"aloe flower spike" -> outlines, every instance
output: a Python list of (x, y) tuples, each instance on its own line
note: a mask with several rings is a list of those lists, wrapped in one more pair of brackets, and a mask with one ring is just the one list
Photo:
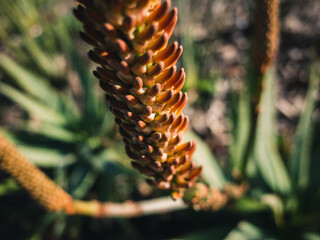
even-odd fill
[(180, 198), (186, 188), (193, 186), (201, 172), (201, 167), (196, 167), (191, 157), (196, 147), (196, 141), (191, 141), (186, 143), (182, 142), (183, 136), (188, 127), (189, 119), (181, 112), (187, 103), (188, 98), (187, 94), (181, 92), (185, 79), (185, 69), (177, 69), (176, 64), (184, 49), (177, 42), (167, 45), (178, 19), (178, 12), (176, 8), (170, 8), (171, 2), (167, 0), (161, 4), (161, 0), (92, 0), (79, 0), (74, 14), (83, 25), (84, 31), (79, 36), (87, 43), (93, 46), (88, 55), (91, 60), (100, 65), (94, 72), (94, 76), (99, 80), (100, 87), (105, 91), (107, 100), (125, 144), (127, 155), (133, 159), (132, 166), (148, 177), (148, 182), (160, 189), (171, 189), (173, 198)]

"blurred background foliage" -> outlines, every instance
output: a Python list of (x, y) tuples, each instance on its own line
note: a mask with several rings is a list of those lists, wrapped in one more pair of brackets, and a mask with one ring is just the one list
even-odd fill
[[(260, 105), (262, 110), (258, 120), (257, 132), (254, 148), (245, 165), (242, 160), (251, 122), (249, 107), (250, 103), (249, 80), (254, 78), (248, 66), (250, 62), (250, 38), (252, 31), (252, 1), (192, 0), (176, 0), (172, 3), (179, 8), (179, 22), (172, 37), (184, 46), (184, 51), (180, 64), (184, 66), (187, 74), (185, 89), (189, 93), (190, 105), (185, 111), (190, 117), (192, 130), (185, 137), (198, 139), (198, 148), (194, 156), (195, 161), (204, 166), (203, 179), (212, 186), (221, 189), (228, 182), (239, 182), (242, 175), (250, 186), (247, 195), (216, 212), (199, 212), (189, 209), (160, 215), (129, 219), (94, 219), (78, 216), (67, 216), (61, 213), (47, 213), (40, 209), (17, 184), (4, 173), (0, 171), (0, 230), (2, 239), (201, 239), (320, 239), (320, 174), (320, 150), (319, 59), (320, 3), (316, 1), (281, 1), (281, 43), (277, 64), (265, 77), (265, 85)], [(27, 159), (33, 162), (75, 198), (117, 202), (155, 198), (168, 193), (151, 188), (137, 172), (132, 169), (108, 108), (92, 74), (93, 67), (86, 57), (87, 47), (77, 36), (81, 26), (72, 15), (73, 1), (14, 0), (10, 1), (0, 0), (0, 127), (0, 132), (12, 140)]]

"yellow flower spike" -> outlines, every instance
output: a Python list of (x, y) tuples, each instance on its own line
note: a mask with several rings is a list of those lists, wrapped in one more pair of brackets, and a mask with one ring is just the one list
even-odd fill
[(278, 52), (279, 44), (279, 0), (255, 0), (256, 6), (255, 14), (254, 39), (254, 70), (260, 74), (264, 74), (273, 63), (275, 59)]
[(72, 201), (72, 197), (47, 177), (44, 173), (31, 163), (26, 160), (18, 151), (7, 139), (0, 135), (0, 169), (4, 170), (14, 178), (30, 195), (33, 199), (47, 210), (50, 211), (58, 211), (63, 210), (70, 214), (74, 212)]

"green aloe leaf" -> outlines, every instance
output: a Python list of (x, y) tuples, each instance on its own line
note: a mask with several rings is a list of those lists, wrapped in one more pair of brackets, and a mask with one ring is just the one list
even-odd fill
[(248, 91), (244, 90), (241, 94), (239, 99), (238, 97), (234, 96), (233, 102), (232, 106), (237, 106), (237, 109), (233, 109), (234, 113), (233, 114), (233, 122), (234, 126), (233, 135), (233, 142), (230, 147), (231, 158), (234, 170), (240, 171), (243, 164), (243, 159), (247, 141), (248, 141), (251, 120), (250, 115), (250, 107)]
[(12, 78), (19, 87), (32, 96), (38, 99), (42, 102), (58, 111), (63, 112), (64, 115), (70, 119), (79, 118), (79, 110), (73, 98), (65, 94), (59, 94), (50, 84), (46, 79), (32, 72), (21, 66), (16, 62), (12, 59), (5, 55), (0, 53), (0, 67)]
[(85, 110), (86, 112), (85, 117), (87, 122), (91, 122), (96, 120), (99, 116), (99, 97), (97, 96), (97, 92), (95, 86), (97, 86), (97, 82), (92, 76), (91, 72), (86, 67), (81, 60), (81, 58), (70, 37), (70, 35), (65, 25), (61, 24), (56, 25), (56, 29), (59, 35), (59, 38), (65, 48), (65, 50), (69, 56), (72, 66), (76, 71), (79, 77), (83, 90), (85, 94)]
[(195, 62), (195, 55), (193, 31), (191, 21), (192, 21), (190, 17), (191, 11), (191, 0), (185, 0), (183, 1), (178, 1), (178, 5), (180, 12), (180, 22), (179, 20), (181, 31), (181, 43), (184, 48), (184, 53), (182, 57), (183, 65), (185, 68), (187, 77), (184, 89), (190, 89), (195, 88), (198, 81), (198, 72), (197, 65)]
[(269, 240), (274, 239), (278, 239), (265, 229), (262, 229), (249, 222), (243, 221), (239, 223), (237, 227), (233, 230), (226, 236), (225, 240), (239, 240), (258, 239), (267, 239)]
[(318, 233), (307, 232), (302, 234), (303, 235), (302, 238), (304, 240), (320, 240), (320, 234)]
[(27, 95), (22, 93), (10, 86), (4, 83), (0, 83), (0, 93), (7, 97), (25, 110), (30, 114), (37, 118), (39, 118), (44, 121), (52, 123), (59, 125), (62, 125), (66, 123), (66, 119), (65, 118), (62, 114), (58, 112), (46, 105)]
[(40, 167), (49, 168), (61, 166), (69, 165), (75, 162), (76, 161), (76, 157), (72, 154), (66, 154), (56, 149), (52, 149), (46, 148), (23, 145), (19, 146), (18, 144), (18, 148), (22, 155), (28, 159), (31, 162)]
[(295, 137), (294, 143), (294, 147), (292, 155), (290, 159), (289, 167), (291, 176), (294, 186), (300, 191), (306, 190), (310, 183), (311, 175), (311, 161), (312, 157), (311, 155), (312, 141), (314, 128), (314, 124), (312, 120), (313, 111), (315, 107), (315, 103), (318, 95), (318, 90), (320, 81), (318, 70), (319, 65), (314, 61), (311, 67), (311, 71), (310, 80), (308, 91), (306, 97), (305, 102), (298, 125)]
[[(76, 188), (71, 191), (71, 195), (75, 198), (78, 199), (82, 199), (88, 192), (95, 182), (98, 176), (97, 172), (90, 170), (92, 169), (87, 169), (86, 173), (81, 177), (81, 181), (80, 179), (79, 182)], [(75, 171), (76, 174), (81, 171)], [(69, 177), (71, 178), (74, 176), (72, 175)]]
[(274, 194), (265, 194), (261, 196), (260, 201), (268, 206), (271, 210), (273, 214), (275, 222), (280, 228), (284, 226), (285, 222), (284, 221), (284, 215), (283, 217), (284, 211), (284, 205), (282, 200), (278, 195)]
[(69, 165), (76, 161), (76, 157), (72, 154), (58, 149), (50, 148), (46, 148), (38, 146), (31, 145), (32, 143), (30, 140), (30, 145), (23, 141), (13, 134), (6, 130), (0, 127), (0, 133), (17, 146), (18, 149), (23, 156), (29, 161), (40, 167), (44, 167), (48, 168)]
[(212, 186), (214, 186), (220, 189), (222, 189), (224, 186), (226, 182), (226, 178), (222, 170), (210, 149), (209, 148), (204, 141), (199, 138), (195, 133), (189, 130), (186, 134), (185, 138), (187, 141), (192, 139), (197, 141), (197, 147), (195, 152), (193, 156), (194, 161), (203, 167), (202, 177), (203, 177), (205, 181), (206, 181)]
[(25, 123), (24, 126), (19, 127), (19, 130), (21, 130), (34, 134), (42, 136), (55, 140), (67, 143), (75, 143), (77, 140), (77, 133), (73, 132), (70, 131), (62, 127), (56, 125), (44, 123), (40, 123), (34, 126)]
[(207, 239), (221, 240), (225, 239), (225, 238), (228, 234), (233, 229), (234, 225), (229, 223), (227, 223), (222, 226), (216, 226), (210, 229), (207, 229), (199, 231), (183, 236), (183, 238), (173, 238), (170, 240), (176, 240), (180, 239), (189, 240), (209, 240)]
[(3, 196), (4, 196), (19, 189), (19, 186), (15, 180), (11, 178), (9, 178), (3, 181), (1, 181), (0, 186), (0, 197)]
[(0, 66), (18, 85), (20, 87), (25, 91), (34, 97), (35, 97), (47, 104), (51, 106), (57, 106), (59, 97), (55, 92), (50, 85), (47, 80), (27, 70), (23, 67), (19, 65), (12, 59), (5, 55), (0, 53)]
[(95, 86), (96, 86), (97, 81), (95, 81), (91, 75), (86, 69), (84, 65), (80, 60), (80, 58), (76, 51), (71, 51), (70, 54), (72, 63), (78, 74), (81, 81), (82, 87), (84, 91), (85, 95), (85, 108), (86, 114), (85, 114), (87, 121), (91, 121), (97, 118), (99, 110), (99, 104), (96, 90)]
[(78, 164), (77, 162), (72, 170), (68, 180), (69, 182), (69, 191), (73, 197), (80, 199), (84, 197), (95, 182), (96, 179), (98, 175), (97, 171), (93, 170), (90, 166), (89, 163), (82, 163), (78, 162)]
[(102, 150), (102, 151), (95, 155), (95, 156), (91, 161), (90, 159), (90, 163), (93, 169), (99, 172), (103, 171), (103, 167), (105, 164), (112, 163), (117, 163), (127, 168), (131, 169), (131, 161), (126, 155), (125, 156), (123, 151), (121, 151), (123, 146), (120, 146), (120, 148), (116, 146), (112, 147), (109, 147)]
[(265, 211), (269, 209), (269, 207), (265, 204), (260, 201), (252, 199), (253, 198), (251, 198), (244, 197), (240, 199), (235, 201), (233, 205), (232, 209), (237, 210), (235, 211), (240, 212), (247, 213), (252, 212), (256, 213), (261, 211)]
[(44, 47), (37, 43), (35, 40), (28, 37), (24, 37), (23, 42), (28, 53), (33, 62), (38, 66), (40, 70), (49, 76), (53, 76), (58, 77), (62, 73), (61, 69), (57, 66), (57, 64)]
[(269, 70), (264, 79), (265, 88), (262, 93), (260, 105), (260, 114), (258, 119), (256, 140), (254, 152), (254, 159), (261, 174), (266, 184), (275, 192), (286, 195), (291, 191), (291, 185), (288, 174), (277, 148), (274, 130), (275, 129), (274, 118), (274, 112), (275, 108), (274, 101), (274, 74), (273, 70)]

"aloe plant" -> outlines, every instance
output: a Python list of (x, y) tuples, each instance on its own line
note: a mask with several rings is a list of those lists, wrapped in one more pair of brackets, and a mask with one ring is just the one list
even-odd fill
[[(187, 223), (195, 227), (178, 233), (185, 239), (248, 239), (319, 239), (319, 203), (319, 122), (313, 120), (319, 94), (319, 61), (316, 52), (311, 60), (309, 87), (305, 99), (305, 103), (298, 122), (294, 142), (288, 154), (281, 153), (276, 131), (275, 85), (276, 77), (274, 68), (279, 39), (278, 0), (256, 0), (256, 28), (252, 53), (243, 90), (230, 92), (232, 130), (227, 166), (223, 168), (208, 146), (190, 130), (185, 133), (186, 141), (198, 141), (196, 152), (192, 144), (186, 144), (178, 159), (187, 158), (188, 167), (181, 170), (178, 163), (174, 164), (174, 170), (167, 162), (176, 152), (154, 142), (149, 146), (135, 142), (147, 128), (164, 136), (167, 130), (153, 128), (158, 121), (150, 121), (150, 115), (162, 115), (164, 110), (147, 112), (149, 105), (153, 107), (152, 98), (173, 97), (179, 94), (184, 81), (184, 71), (173, 71), (181, 50), (176, 43), (166, 45), (173, 26), (176, 20), (176, 10), (168, 12), (169, 2), (151, 1), (128, 1), (127, 7), (121, 8), (123, 1), (100, 2), (99, 8), (91, 1), (81, 0), (76, 15), (85, 25), (86, 34), (81, 34), (82, 38), (97, 48), (88, 54), (92, 60), (102, 65), (95, 74), (104, 90), (125, 142), (129, 156), (136, 161), (133, 165), (143, 173), (155, 178), (156, 186), (173, 190), (175, 196), (184, 194), (184, 200), (195, 209), (201, 209), (208, 212), (196, 212), (186, 208), (182, 201), (175, 202), (165, 199), (167, 210), (185, 210), (166, 215), (173, 219), (162, 230), (177, 231), (177, 225)], [(97, 201), (85, 201), (92, 199), (120, 202), (132, 197), (136, 200), (144, 198), (143, 191), (151, 191), (149, 186), (141, 184), (145, 189), (139, 190), (138, 182), (144, 183), (140, 175), (132, 170), (119, 135), (114, 131), (113, 119), (91, 73), (83, 53), (86, 50), (73, 34), (80, 28), (69, 14), (61, 16), (53, 10), (54, 21), (47, 24), (36, 9), (44, 6), (38, 1), (17, 0), (11, 5), (3, 1), (0, 20), (6, 24), (8, 31), (0, 29), (0, 35), (11, 55), (0, 53), (0, 68), (4, 74), (0, 84), (0, 94), (21, 108), (26, 115), (8, 129), (1, 128), (1, 133), (14, 142), (25, 157), (43, 169), (61, 188), (51, 187), (52, 197), (56, 191), (66, 197), (53, 200), (37, 194), (37, 188), (31, 188), (20, 174), (12, 170), (13, 155), (0, 153), (0, 167), (10, 173), (38, 202), (49, 210), (64, 209), (66, 214), (78, 213), (96, 217), (107, 216), (138, 216), (137, 206), (144, 208), (145, 214), (156, 213), (151, 211), (164, 203), (162, 199), (155, 199), (156, 207), (147, 201), (102, 204)], [(90, 230), (99, 236), (104, 228), (95, 229), (103, 221), (88, 220), (82, 217), (68, 217), (61, 213), (50, 213), (40, 219), (38, 228), (31, 233), (35, 239), (43, 237), (40, 231), (55, 232), (55, 236), (76, 239)], [(106, 222), (120, 230), (114, 235), (129, 238), (137, 225), (136, 220), (113, 219)], [(154, 216), (147, 219), (139, 219), (144, 227), (133, 233), (134, 237), (153, 238), (155, 233), (149, 233), (145, 224), (158, 222), (161, 217)], [(0, 183), (0, 199), (18, 191), (18, 187), (10, 178)], [(191, 154), (196, 163), (203, 166), (201, 182), (188, 187), (186, 182), (194, 183), (200, 172), (190, 161)], [(171, 70), (174, 78), (171, 82), (163, 77), (163, 81), (149, 83), (151, 76), (158, 78)], [(183, 134), (186, 129), (178, 124), (187, 119), (183, 114), (171, 120)], [(38, 22), (44, 33), (31, 36), (28, 30)], [(158, 49), (150, 43), (158, 37), (166, 42)], [(153, 190), (148, 196), (170, 195), (170, 192)], [(71, 199), (76, 199), (67, 209), (60, 199)], [(20, 45), (11, 38), (13, 33), (21, 35), (22, 41)], [(67, 65), (51, 64), (58, 55)], [(142, 122), (132, 129), (136, 123), (133, 114), (139, 115)], [(10, 146), (5, 138), (0, 145), (3, 150)], [(101, 24), (102, 10), (109, 13)], [(108, 31), (103, 37), (99, 32), (104, 26)], [(143, 112), (136, 108), (137, 102), (145, 107)], [(164, 35), (154, 29), (161, 24)], [(147, 163), (140, 155), (152, 156)], [(110, 11), (108, 3), (112, 5), (113, 10), (126, 9), (126, 11)], [(165, 152), (158, 149), (168, 150), (170, 157), (165, 159)], [(160, 161), (161, 170), (151, 163)], [(161, 66), (162, 62), (171, 66), (166, 70)], [(133, 182), (124, 184), (123, 178), (129, 178)], [(123, 215), (123, 209), (135, 209)], [(177, 105), (179, 114), (184, 103)], [(179, 176), (186, 169), (189, 175)], [(188, 58), (192, 58), (192, 51), (188, 51)], [(161, 154), (153, 155), (155, 148)], [(151, 95), (151, 104), (146, 103)], [(18, 154), (15, 148), (11, 147), (12, 151)], [(110, 213), (108, 209), (118, 210)], [(170, 90), (176, 91), (171, 96)], [(193, 79), (189, 85), (195, 84)]]

